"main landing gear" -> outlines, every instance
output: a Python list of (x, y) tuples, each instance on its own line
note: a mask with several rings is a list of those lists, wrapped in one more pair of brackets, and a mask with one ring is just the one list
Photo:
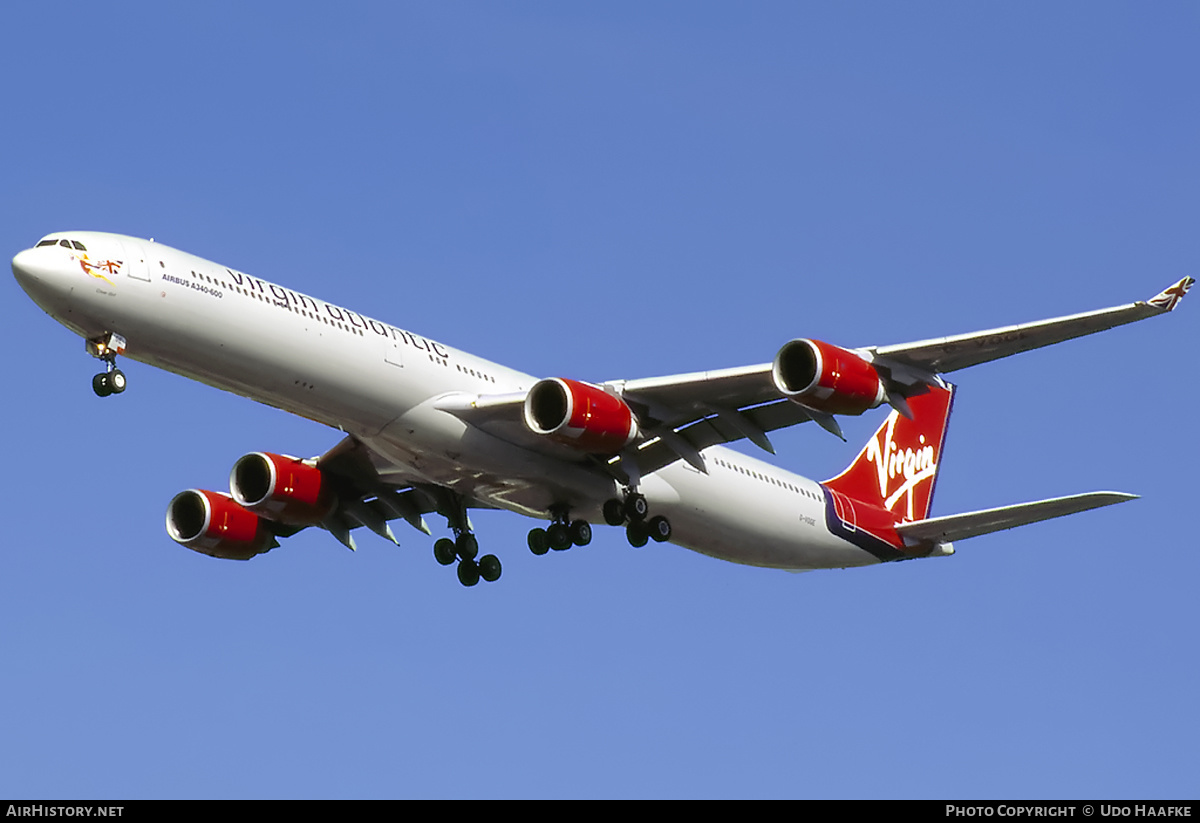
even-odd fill
[(585, 520), (570, 521), (568, 510), (564, 507), (553, 507), (551, 512), (554, 519), (546, 529), (538, 528), (532, 529), (528, 535), (528, 545), (532, 553), (539, 556), (545, 554), (550, 550), (563, 551), (573, 546), (585, 546), (590, 543), (592, 535), (591, 525)]
[(457, 574), (460, 582), (467, 587), (475, 586), (481, 579), (488, 582), (494, 582), (500, 578), (502, 571), (501, 563), (495, 555), (487, 554), (477, 560), (478, 542), (473, 533), (464, 531), (457, 534), (455, 539), (443, 538), (434, 543), (434, 557), (440, 565), (449, 565), (458, 560)]
[(651, 538), (656, 542), (664, 542), (670, 539), (672, 532), (670, 524), (666, 517), (662, 516), (649, 517), (649, 508), (645, 497), (637, 492), (627, 491), (624, 500), (612, 499), (606, 501), (603, 507), (603, 514), (606, 522), (613, 526), (625, 525), (627, 539), (634, 548), (644, 547)]
[(116, 367), (116, 357), (125, 350), (126, 340), (116, 333), (108, 333), (100, 337), (86, 340), (88, 353), (106, 363), (106, 371), (94, 376), (92, 380), (92, 388), (97, 396), (104, 397), (125, 392), (127, 380), (123, 372)]
[(494, 582), (500, 578), (502, 571), (501, 561), (494, 555), (488, 554), (476, 560), (479, 548), (477, 539), (471, 530), (466, 514), (465, 503), (459, 495), (455, 495), (450, 513), (443, 511), (455, 535), (454, 539), (442, 538), (434, 543), (434, 556), (438, 563), (446, 567), (458, 561), (457, 574), (462, 586), (473, 587), (482, 579), (487, 582)]

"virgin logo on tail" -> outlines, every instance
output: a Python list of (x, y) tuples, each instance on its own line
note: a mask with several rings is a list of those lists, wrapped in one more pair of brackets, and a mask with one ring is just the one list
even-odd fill
[(893, 411), (846, 470), (823, 485), (855, 500), (889, 511), (908, 521), (924, 519), (928, 514), (952, 400), (953, 388), (930, 387), (929, 392), (908, 399), (914, 418), (910, 420)]
[[(879, 488), (879, 495), (886, 509), (892, 511), (903, 496), (907, 499), (906, 519), (914, 520), (914, 492), (920, 482), (933, 479), (937, 471), (936, 455), (933, 446), (926, 443), (925, 434), (919, 434), (917, 448), (901, 447), (895, 442), (894, 434), (899, 414), (892, 411), (884, 425), (868, 443), (865, 452), (867, 460), (875, 465)], [(893, 489), (893, 483), (898, 480), (900, 485)]]

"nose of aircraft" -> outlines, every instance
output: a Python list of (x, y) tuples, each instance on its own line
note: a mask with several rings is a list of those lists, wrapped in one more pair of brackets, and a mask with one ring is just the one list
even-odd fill
[(39, 278), (39, 255), (35, 249), (27, 249), (18, 253), (12, 260), (12, 268), (14, 275), (22, 287), (28, 290)]
[(67, 275), (70, 270), (64, 255), (56, 254), (55, 247), (29, 248), (18, 253), (12, 260), (12, 268), (15, 278), (26, 293), (45, 310), (53, 314), (52, 307), (61, 302), (64, 296), (71, 292), (71, 280)]

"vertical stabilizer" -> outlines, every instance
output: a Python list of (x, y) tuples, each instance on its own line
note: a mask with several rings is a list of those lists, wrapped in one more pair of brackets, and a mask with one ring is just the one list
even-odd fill
[(893, 410), (846, 470), (822, 484), (831, 490), (850, 498), (890, 512), (903, 521), (923, 520), (928, 516), (952, 404), (954, 387), (943, 388), (931, 386), (929, 392), (907, 399), (913, 415), (911, 420)]

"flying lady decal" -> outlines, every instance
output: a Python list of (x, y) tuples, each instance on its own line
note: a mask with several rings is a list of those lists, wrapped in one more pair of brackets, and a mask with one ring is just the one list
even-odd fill
[(80, 265), (83, 271), (90, 276), (104, 281), (114, 288), (116, 287), (114, 281), (105, 276), (104, 272), (115, 275), (119, 272), (123, 262), (109, 259), (97, 262), (92, 262), (85, 253), (73, 257)]

